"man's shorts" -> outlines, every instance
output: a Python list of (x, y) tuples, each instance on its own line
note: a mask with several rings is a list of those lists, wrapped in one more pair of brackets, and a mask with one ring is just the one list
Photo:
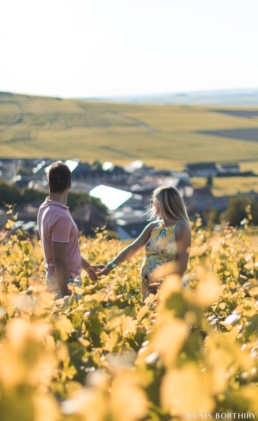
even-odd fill
[[(47, 272), (46, 274), (46, 278), (45, 279), (48, 290), (48, 291), (53, 293), (56, 295), (55, 299), (63, 298), (62, 297), (62, 296), (58, 283), (57, 279), (55, 277), (51, 275)], [(77, 278), (69, 277), (68, 283), (74, 284), (76, 286), (81, 287), (82, 285), (82, 281), (81, 277), (75, 277)], [(78, 299), (81, 298), (81, 295), (76, 295), (77, 300)]]

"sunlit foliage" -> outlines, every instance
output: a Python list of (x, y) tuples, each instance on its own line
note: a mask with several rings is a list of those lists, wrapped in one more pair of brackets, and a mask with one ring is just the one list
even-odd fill
[[(44, 285), (44, 269), (40, 242), (24, 237), (21, 231), (12, 231), (13, 217), (11, 208), (8, 230), (2, 234), (0, 244), (0, 417), (2, 421), (135, 421), (183, 420), (185, 413), (195, 413), (258, 412), (258, 279), (258, 251), (255, 241), (249, 241), (247, 220), (242, 230), (226, 228), (218, 233), (211, 233), (203, 229), (198, 219), (193, 228), (193, 242), (188, 270), (185, 276), (189, 286), (182, 289), (178, 276), (168, 275), (161, 286), (157, 300), (152, 294), (143, 304), (141, 299), (139, 277), (142, 254), (114, 270), (106, 277), (94, 284), (85, 276), (82, 289), (74, 289), (70, 297), (55, 301)], [(115, 239), (108, 240), (105, 231), (92, 239), (80, 238), (82, 254), (93, 263), (108, 263), (124, 245)], [(77, 301), (74, 296), (82, 293), (82, 298)]]

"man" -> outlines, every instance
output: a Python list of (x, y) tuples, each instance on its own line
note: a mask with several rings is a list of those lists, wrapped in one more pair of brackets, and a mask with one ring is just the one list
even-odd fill
[(49, 195), (39, 209), (38, 214), (38, 220), (39, 234), (42, 242), (44, 254), (46, 271), (46, 281), (49, 291), (56, 293), (57, 298), (63, 297), (69, 294), (68, 282), (76, 282), (79, 287), (81, 284), (81, 269), (85, 269), (91, 280), (95, 281), (97, 278), (95, 271), (100, 266), (91, 266), (86, 260), (81, 257), (78, 240), (78, 229), (71, 215), (67, 206), (68, 193), (71, 187), (71, 173), (69, 167), (65, 164), (61, 162), (56, 162), (51, 165), (48, 174), (48, 179)]

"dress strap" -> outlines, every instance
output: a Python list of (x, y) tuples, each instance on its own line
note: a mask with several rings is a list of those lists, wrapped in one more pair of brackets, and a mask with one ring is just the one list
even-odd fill
[(189, 223), (185, 222), (187, 221), (181, 220), (182, 221), (178, 221), (174, 226), (174, 231), (176, 235), (176, 231), (178, 227), (178, 226), (183, 225), (184, 225), (190, 228)]
[(189, 226), (189, 223), (183, 220), (178, 221), (175, 225), (176, 226), (178, 226), (182, 224)]

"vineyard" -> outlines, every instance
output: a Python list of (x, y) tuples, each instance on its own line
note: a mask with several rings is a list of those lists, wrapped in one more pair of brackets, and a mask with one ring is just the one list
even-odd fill
[[(139, 255), (111, 272), (108, 277), (99, 279), (95, 285), (85, 276), (82, 289), (74, 289), (71, 296), (55, 301), (44, 285), (44, 267), (41, 246), (38, 240), (24, 237), (22, 232), (12, 230), (13, 220), (11, 214), (6, 231), (1, 234), (0, 243), (0, 421), (159, 421), (195, 419), (257, 418), (258, 414), (258, 251), (256, 240), (248, 235), (249, 227), (247, 221), (240, 231), (226, 227), (217, 233), (210, 233), (203, 228), (199, 219), (193, 226), (193, 241), (186, 279), (189, 286), (181, 287), (180, 280), (163, 267), (165, 278), (157, 297), (151, 296), (143, 303), (141, 299), (139, 275), (143, 255)], [(93, 240), (80, 237), (82, 255), (92, 263), (108, 263), (124, 245), (116, 239), (108, 239), (106, 231), (97, 234)], [(75, 294), (81, 294), (82, 298), (76, 301)]]

